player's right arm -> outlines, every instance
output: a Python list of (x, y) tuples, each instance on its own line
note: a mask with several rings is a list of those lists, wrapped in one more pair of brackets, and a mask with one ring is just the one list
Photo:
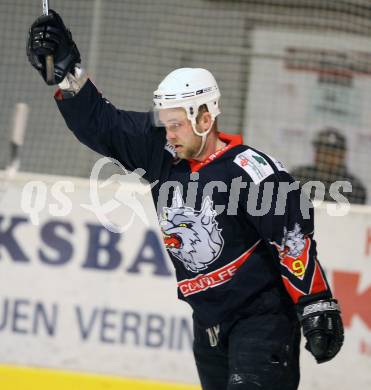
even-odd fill
[[(159, 160), (159, 151), (163, 151), (165, 140), (164, 134), (153, 133), (150, 113), (129, 112), (117, 109), (98, 92), (96, 88), (79, 66), (80, 54), (70, 32), (64, 24), (60, 16), (54, 11), (50, 9), (50, 14), (36, 19), (30, 29), (27, 45), (27, 55), (32, 66), (37, 69), (42, 77), (46, 82), (45, 56), (52, 54), (54, 58), (55, 81), (60, 87), (55, 96), (59, 108), (68, 126), (80, 141), (98, 153), (117, 159), (130, 170), (141, 168), (148, 173)], [(154, 175), (147, 175), (147, 179), (152, 180)]]
[(100, 154), (117, 159), (121, 162), (130, 170), (141, 168), (147, 172), (151, 167), (153, 156), (153, 149), (159, 149), (163, 140), (160, 134), (154, 134), (150, 113), (130, 112), (117, 109), (99, 93), (93, 83), (88, 79), (78, 93), (73, 98), (59, 98), (64, 92), (60, 90), (56, 93), (56, 102), (67, 125), (81, 142)]

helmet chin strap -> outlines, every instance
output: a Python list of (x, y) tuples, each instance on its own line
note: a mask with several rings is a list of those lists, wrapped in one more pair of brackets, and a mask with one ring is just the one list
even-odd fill
[(196, 128), (195, 123), (192, 123), (192, 127), (193, 131), (197, 136), (201, 137), (201, 145), (198, 151), (193, 157), (194, 158), (195, 158), (199, 157), (203, 150), (206, 144), (207, 137), (211, 130), (213, 126), (215, 119), (213, 119), (211, 124), (208, 130), (202, 133), (198, 132)]

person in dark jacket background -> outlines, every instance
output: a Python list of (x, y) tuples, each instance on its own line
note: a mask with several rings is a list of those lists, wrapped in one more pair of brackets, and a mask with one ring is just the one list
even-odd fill
[[(340, 193), (345, 198), (351, 203), (356, 204), (365, 204), (367, 200), (367, 194), (366, 189), (360, 180), (349, 172), (346, 166), (346, 160), (347, 145), (345, 136), (338, 130), (334, 128), (326, 128), (317, 133), (313, 143), (315, 153), (314, 164), (306, 166), (298, 167), (291, 172), (292, 176), (303, 185), (311, 181), (320, 181), (324, 186), (324, 193), (319, 191), (316, 195), (315, 191), (311, 191), (311, 199), (319, 198), (323, 200), (332, 202), (336, 201), (336, 194)], [(332, 184), (338, 181), (344, 181), (351, 184), (352, 188), (350, 192), (345, 191), (341, 188), (333, 192), (330, 189)]]

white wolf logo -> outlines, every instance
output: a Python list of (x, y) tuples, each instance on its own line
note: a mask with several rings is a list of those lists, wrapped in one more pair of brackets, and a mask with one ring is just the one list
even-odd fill
[(299, 257), (302, 253), (305, 247), (306, 240), (304, 235), (301, 231), (300, 225), (296, 223), (293, 230), (289, 231), (284, 226), (284, 234), (281, 245), (275, 244), (279, 252), (281, 258), (288, 256), (295, 258)]
[(159, 219), (160, 225), (164, 236), (164, 240), (166, 248), (183, 263), (186, 269), (195, 272), (207, 269), (208, 265), (215, 261), (220, 255), (224, 246), (224, 241), (216, 219), (215, 221), (216, 212), (213, 208), (213, 203), (210, 197), (206, 197), (203, 202), (201, 209), (198, 211), (190, 207), (185, 206), (180, 192), (178, 186), (174, 192), (171, 207), (163, 207), (163, 214)]

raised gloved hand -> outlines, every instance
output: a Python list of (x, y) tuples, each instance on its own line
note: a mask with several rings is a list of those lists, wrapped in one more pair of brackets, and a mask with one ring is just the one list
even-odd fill
[(45, 81), (47, 82), (45, 57), (52, 54), (54, 61), (54, 79), (53, 84), (58, 84), (65, 78), (68, 72), (73, 73), (76, 63), (81, 63), (80, 54), (75, 43), (72, 38), (71, 32), (66, 28), (62, 19), (55, 11), (49, 9), (49, 15), (44, 15), (37, 18), (30, 28), (27, 44), (27, 56), (32, 66), (37, 69)]
[(344, 340), (344, 334), (341, 316), (340, 307), (335, 299), (328, 299), (324, 300), (319, 300), (305, 305), (301, 304), (297, 304), (299, 319), (302, 325), (303, 333), (307, 340), (305, 347), (312, 353), (318, 363), (322, 363), (331, 360), (340, 350)]

